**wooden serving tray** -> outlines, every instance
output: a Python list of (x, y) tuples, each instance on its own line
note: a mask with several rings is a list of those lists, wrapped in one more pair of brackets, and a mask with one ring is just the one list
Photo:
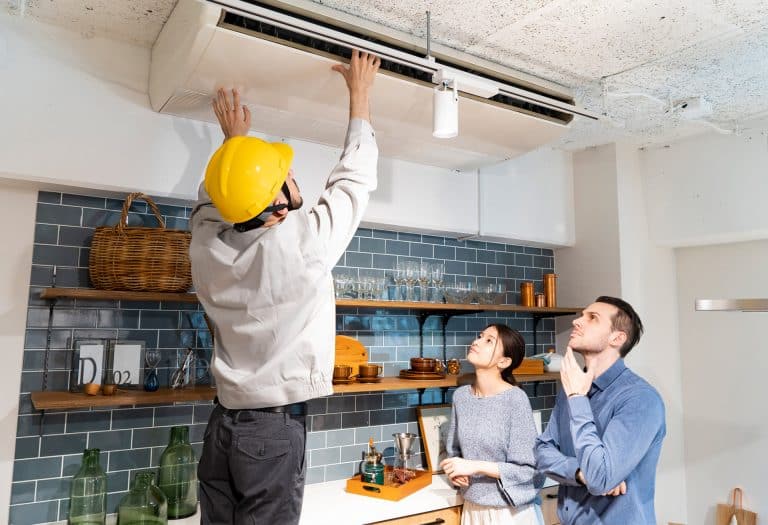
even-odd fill
[(403, 484), (392, 483), (390, 480), (392, 467), (386, 465), (384, 473), (385, 485), (380, 485), (361, 481), (361, 476), (357, 475), (347, 480), (346, 491), (355, 494), (373, 497), (393, 501), (397, 501), (432, 483), (432, 472), (421, 470), (416, 470), (416, 477)]
[(522, 362), (520, 366), (513, 371), (515, 375), (538, 374), (544, 374), (544, 364), (543, 360), (539, 359), (533, 359), (525, 358)]

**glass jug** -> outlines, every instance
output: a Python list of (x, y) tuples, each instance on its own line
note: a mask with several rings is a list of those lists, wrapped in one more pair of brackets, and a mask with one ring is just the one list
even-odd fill
[(104, 525), (106, 518), (106, 476), (100, 465), (99, 459), (100, 449), (86, 449), (83, 454), (83, 460), (80, 468), (73, 478), (70, 495), (70, 503), (68, 525)]
[(164, 493), (167, 499), (168, 509), (168, 517), (173, 520), (193, 515), (197, 509), (198, 496), (197, 475), (197, 461), (192, 447), (189, 442), (189, 428), (185, 426), (176, 426), (171, 428), (169, 444), (160, 457), (159, 477), (158, 486)]
[(118, 506), (118, 525), (168, 525), (167, 504), (164, 494), (154, 483), (154, 474), (150, 472), (138, 472), (135, 477), (133, 485), (129, 493), (123, 497)]

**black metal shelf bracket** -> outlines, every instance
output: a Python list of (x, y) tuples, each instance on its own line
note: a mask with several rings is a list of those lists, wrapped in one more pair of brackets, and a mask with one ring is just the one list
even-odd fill
[(533, 340), (534, 354), (538, 354), (537, 341), (537, 333), (538, 327), (542, 318), (543, 317), (539, 315), (533, 314)]

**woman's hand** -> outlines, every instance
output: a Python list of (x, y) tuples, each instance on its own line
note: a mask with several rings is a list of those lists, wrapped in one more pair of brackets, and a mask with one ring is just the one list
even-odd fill
[(440, 464), (440, 468), (445, 472), (449, 479), (453, 480), (454, 478), (463, 476), (468, 477), (474, 475), (476, 472), (474, 462), (460, 457), (452, 457), (443, 460)]
[(467, 476), (457, 476), (453, 478), (449, 478), (449, 481), (456, 486), (463, 487), (468, 487), (469, 485), (469, 477)]

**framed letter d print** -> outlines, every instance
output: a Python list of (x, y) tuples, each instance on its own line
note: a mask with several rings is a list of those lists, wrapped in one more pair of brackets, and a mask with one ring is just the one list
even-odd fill
[(72, 363), (70, 377), (70, 392), (78, 392), (82, 391), (82, 386), (89, 383), (102, 384), (106, 362), (106, 340), (97, 339), (91, 340), (75, 340), (73, 346)]

